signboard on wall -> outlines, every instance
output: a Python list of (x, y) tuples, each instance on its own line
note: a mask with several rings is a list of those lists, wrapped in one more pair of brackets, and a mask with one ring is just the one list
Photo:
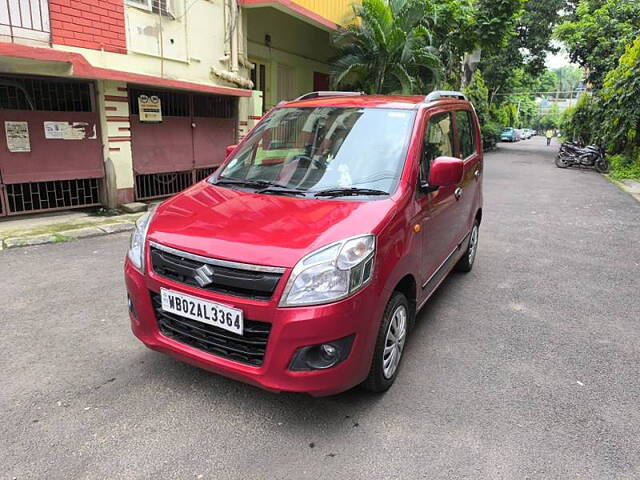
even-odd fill
[(8, 150), (14, 153), (31, 152), (28, 125), (27, 121), (5, 121), (4, 123), (5, 127), (6, 139)]
[(161, 101), (159, 97), (155, 95), (138, 95), (139, 119), (141, 123), (158, 123), (162, 122), (162, 116)]

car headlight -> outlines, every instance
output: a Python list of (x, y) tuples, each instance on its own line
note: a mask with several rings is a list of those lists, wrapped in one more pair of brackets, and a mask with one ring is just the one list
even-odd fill
[(282, 307), (291, 306), (314, 305), (329, 303), (348, 297), (364, 286), (372, 278), (375, 249), (375, 237), (372, 233), (337, 242), (322, 248), (306, 256), (296, 264), (284, 290), (280, 303)]
[(141, 271), (144, 271), (144, 249), (147, 232), (151, 220), (153, 216), (154, 210), (150, 210), (145, 213), (136, 221), (134, 230), (131, 235), (129, 251), (128, 252), (128, 257), (133, 264)]

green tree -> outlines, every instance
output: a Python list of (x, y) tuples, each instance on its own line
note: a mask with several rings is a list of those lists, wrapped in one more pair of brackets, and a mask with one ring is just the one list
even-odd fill
[(540, 128), (545, 130), (550, 128), (552, 129), (556, 129), (560, 127), (560, 113), (557, 105), (552, 105), (546, 113), (540, 118), (539, 123)]
[(506, 47), (509, 41), (515, 34), (515, 27), (522, 10), (525, 0), (477, 0), (475, 4), (476, 28), (477, 42), (484, 52), (491, 54), (497, 52)]
[(477, 114), (481, 123), (484, 123), (487, 119), (489, 113), (488, 110), (488, 94), (489, 92), (484, 80), (480, 71), (476, 70), (472, 76), (471, 80), (464, 90), (464, 92), (474, 106)]
[(588, 80), (597, 88), (602, 86), (606, 73), (615, 68), (618, 58), (625, 52), (625, 46), (631, 43), (640, 30), (640, 2), (636, 0), (580, 0), (573, 14), (567, 20), (556, 27), (555, 34), (566, 46), (572, 61), (585, 68), (588, 73)]
[(539, 92), (539, 93), (546, 92), (554, 92), (558, 90), (558, 78), (557, 74), (552, 71), (547, 69), (538, 77), (536, 82), (535, 87), (532, 91)]
[(523, 65), (527, 73), (534, 77), (538, 76), (546, 70), (545, 64), (547, 53), (556, 53), (560, 49), (552, 44), (553, 30), (561, 19), (560, 12), (567, 8), (567, 0), (528, 0), (524, 5), (523, 11), (516, 24), (516, 34), (512, 41), (518, 49), (517, 51), (521, 57)]
[(476, 70), (473, 74), (469, 84), (464, 88), (464, 92), (474, 106), (480, 122), (482, 137), (484, 148), (488, 150), (494, 148), (499, 139), (501, 129), (503, 125), (499, 124), (493, 117), (489, 108), (488, 97), (488, 89), (480, 71)]
[(444, 68), (444, 83), (451, 88), (456, 88), (460, 85), (461, 63), (465, 54), (474, 50), (478, 44), (478, 39), (475, 31), (476, 27), (476, 10), (473, 0), (443, 0), (437, 1), (425, 0), (424, 4), (429, 13), (427, 17), (430, 21), (427, 26), (433, 34), (432, 39), (433, 46), (437, 48)]
[(582, 94), (578, 100), (575, 106), (569, 108), (563, 112), (560, 121), (560, 127), (565, 138), (575, 140), (579, 140), (587, 144), (595, 143), (598, 141), (594, 134), (598, 130), (596, 126), (599, 117), (598, 110), (597, 99), (588, 94)]
[(640, 155), (640, 117), (640, 36), (638, 36), (633, 44), (629, 45), (625, 52), (619, 60), (618, 66), (607, 74), (604, 81), (604, 88), (599, 94), (603, 121), (603, 136), (613, 151), (627, 154), (629, 158)]
[(425, 26), (434, 23), (434, 19), (428, 17), (429, 11), (422, 0), (363, 0), (362, 4), (354, 4), (355, 22), (340, 30), (335, 34), (334, 39), (338, 54), (332, 66), (332, 82), (337, 87), (351, 86), (369, 93), (387, 94), (394, 93), (410, 94), (430, 91), (437, 85), (442, 75), (442, 64), (437, 50), (431, 44), (432, 33)]
[(578, 87), (584, 74), (582, 69), (572, 66), (567, 65), (559, 68), (553, 69), (552, 72), (556, 79), (555, 89), (557, 93), (555, 98), (569, 98)]

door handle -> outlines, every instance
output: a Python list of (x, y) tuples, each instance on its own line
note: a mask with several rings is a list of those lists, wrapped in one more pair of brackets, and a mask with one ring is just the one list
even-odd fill
[(463, 191), (462, 188), (458, 187), (454, 192), (454, 197), (455, 195), (456, 200), (459, 200), (462, 195)]
[(478, 169), (474, 172), (474, 176), (477, 180), (478, 179), (481, 173), (479, 169)]

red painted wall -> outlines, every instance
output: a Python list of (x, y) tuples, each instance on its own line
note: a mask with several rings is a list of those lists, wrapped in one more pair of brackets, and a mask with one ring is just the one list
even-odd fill
[(56, 44), (121, 53), (126, 53), (126, 39), (124, 13), (124, 0), (49, 0), (50, 19), (52, 35), (52, 43)]

